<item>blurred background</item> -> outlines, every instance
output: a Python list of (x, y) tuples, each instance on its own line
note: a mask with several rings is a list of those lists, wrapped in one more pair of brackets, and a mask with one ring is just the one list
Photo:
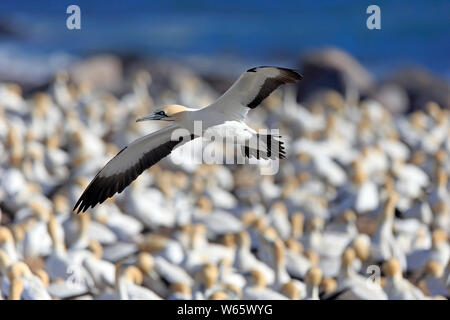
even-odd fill
[[(0, 2), (0, 299), (241, 299), (440, 299), (449, 297), (450, 158), (450, 1), (298, 1), (211, 1), (25, 0)], [(129, 188), (85, 214), (73, 215), (71, 208), (99, 169), (129, 142), (162, 127), (160, 123), (135, 123), (135, 119), (163, 105), (175, 103), (197, 108), (213, 103), (246, 69), (262, 65), (272, 65), (297, 69), (305, 78), (297, 85), (284, 86), (265, 100), (262, 106), (249, 113), (248, 124), (255, 128), (279, 128), (286, 141), (288, 155), (275, 176), (261, 176), (256, 165), (200, 165), (187, 162), (177, 151), (141, 175)], [(373, 3), (381, 8), (381, 30), (368, 30), (366, 8)], [(81, 8), (81, 30), (66, 29), (67, 7), (74, 4)], [(368, 266), (375, 266), (375, 284), (366, 284)]]
[[(229, 1), (221, 3), (206, 1), (67, 1), (45, 0), (38, 3), (31, 1), (3, 1), (0, 5), (0, 65), (2, 69), (2, 78), (6, 79), (39, 83), (49, 77), (51, 72), (90, 55), (109, 52), (125, 57), (175, 60), (186, 64), (202, 73), (217, 73), (235, 76), (252, 65), (298, 65), (300, 55), (308, 50), (325, 46), (337, 46), (355, 57), (378, 78), (404, 67), (422, 67), (448, 80), (450, 76), (449, 56), (450, 46), (448, 39), (450, 5), (448, 1), (434, 1), (432, 6), (427, 1), (413, 0), (406, 4), (401, 1), (380, 1), (382, 20), (382, 30), (367, 30), (366, 25), (366, 9), (372, 2), (352, 0), (344, 4), (334, 1), (285, 1), (281, 4), (270, 1)], [(66, 8), (71, 4), (79, 4), (82, 12), (82, 30), (72, 30), (65, 28)]]

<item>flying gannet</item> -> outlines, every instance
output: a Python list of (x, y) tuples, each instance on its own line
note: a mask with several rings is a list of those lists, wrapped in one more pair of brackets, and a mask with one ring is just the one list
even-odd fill
[[(194, 134), (194, 125), (196, 121), (201, 121), (202, 133), (207, 130), (222, 137), (232, 135), (237, 139), (236, 143), (240, 145), (244, 156), (258, 158), (270, 159), (285, 158), (283, 142), (278, 140), (279, 136), (263, 135), (257, 133), (245, 124), (245, 119), (248, 111), (255, 108), (276, 89), (283, 84), (296, 82), (302, 79), (301, 75), (291, 69), (265, 66), (250, 69), (243, 73), (233, 85), (220, 97), (213, 103), (201, 109), (194, 109), (179, 105), (168, 105), (136, 121), (154, 120), (171, 121), (173, 123), (164, 128), (140, 138), (136, 140), (122, 150), (101, 169), (85, 190), (77, 202), (73, 210), (78, 212), (83, 212), (117, 193), (121, 192), (146, 169), (152, 166), (168, 155), (177, 147), (199, 136)], [(185, 136), (179, 135), (175, 140), (173, 134), (178, 129), (184, 129)], [(247, 142), (257, 140), (257, 148), (251, 148)]]

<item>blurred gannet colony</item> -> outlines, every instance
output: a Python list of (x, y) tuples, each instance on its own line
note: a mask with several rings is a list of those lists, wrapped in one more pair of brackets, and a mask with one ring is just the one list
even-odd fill
[(136, 118), (166, 104), (179, 103), (189, 106), (204, 106), (214, 101), (221, 92), (192, 72), (168, 72), (162, 81), (152, 69), (136, 71), (121, 95), (97, 86), (95, 82), (74, 81), (74, 73), (60, 71), (46, 90), (24, 95), (19, 84), (0, 82), (0, 299), (374, 299), (443, 299), (450, 295), (450, 198), (448, 177), (450, 173), (450, 111), (430, 100), (424, 109), (405, 114), (392, 112), (377, 100), (326, 90), (308, 100), (308, 104), (297, 103), (295, 88), (280, 89), (249, 115), (248, 122), (254, 129), (279, 128), (281, 134), (288, 137), (287, 158), (280, 161), (278, 174), (261, 176), (258, 165), (206, 165), (183, 161), (182, 153), (175, 152), (148, 170), (123, 192), (82, 214), (73, 214), (71, 209), (96, 173), (121, 149), (136, 138), (162, 128), (161, 122), (135, 123)]

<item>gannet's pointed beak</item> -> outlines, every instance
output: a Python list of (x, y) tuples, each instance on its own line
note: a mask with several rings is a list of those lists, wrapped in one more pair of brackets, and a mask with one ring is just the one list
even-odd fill
[(143, 117), (137, 119), (136, 122), (140, 122), (150, 120), (159, 120), (163, 117), (161, 115), (157, 115), (154, 113), (150, 113), (152, 114), (149, 114)]

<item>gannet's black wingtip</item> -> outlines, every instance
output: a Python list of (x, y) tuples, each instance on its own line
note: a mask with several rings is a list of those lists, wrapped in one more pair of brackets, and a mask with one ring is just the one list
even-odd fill
[(85, 209), (83, 209), (83, 203), (81, 202), (81, 198), (80, 198), (77, 203), (72, 210), (74, 213), (78, 215), (79, 214), (85, 212)]
[(303, 75), (301, 75), (297, 69), (286, 68), (273, 66), (258, 66), (260, 67), (255, 67), (247, 70), (246, 72), (256, 72), (259, 70), (257, 69), (270, 68), (274, 68), (279, 70), (283, 72), (284, 74), (289, 76), (293, 80), (298, 81), (303, 79)]

